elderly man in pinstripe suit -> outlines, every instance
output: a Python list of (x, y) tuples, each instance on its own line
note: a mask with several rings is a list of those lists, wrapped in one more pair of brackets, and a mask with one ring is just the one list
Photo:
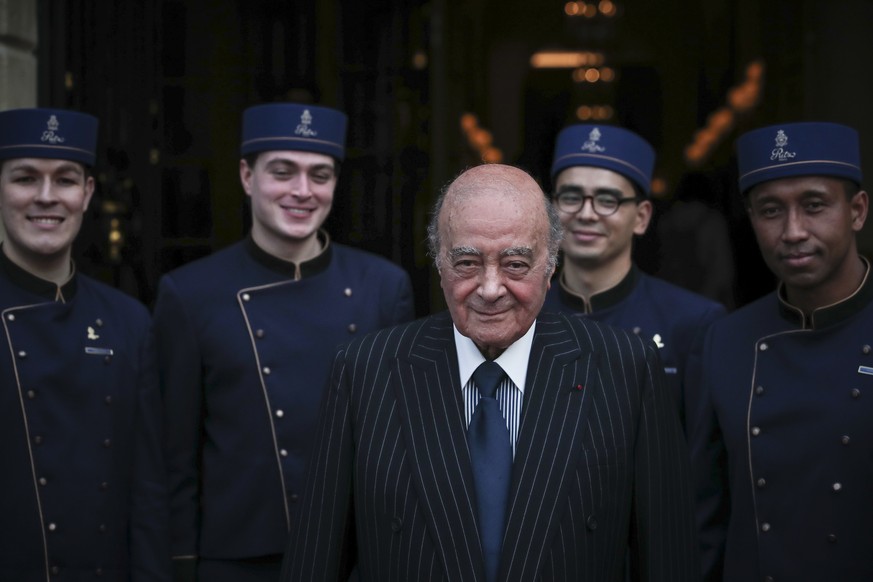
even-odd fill
[[(626, 581), (626, 567), (632, 580), (675, 582), (696, 579), (698, 570), (687, 460), (681, 429), (655, 348), (622, 331), (586, 320), (541, 312), (561, 237), (560, 221), (539, 187), (527, 173), (509, 166), (487, 165), (471, 168), (451, 183), (438, 201), (428, 233), (449, 312), (371, 334), (341, 349), (336, 356), (308, 471), (306, 488), (298, 507), (283, 571), (283, 581), (345, 580), (355, 564), (361, 582), (460, 581)], [(478, 373), (495, 362), (499, 367), (496, 393)], [(476, 432), (485, 417), (488, 431)], [(492, 410), (498, 410), (498, 429), (493, 422)]]

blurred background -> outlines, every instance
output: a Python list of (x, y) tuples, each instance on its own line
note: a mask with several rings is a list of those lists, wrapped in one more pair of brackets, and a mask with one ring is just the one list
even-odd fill
[[(327, 228), (335, 240), (364, 248), (399, 262), (413, 276), (419, 315), (443, 308), (436, 276), (425, 253), (425, 230), (430, 206), (442, 186), (464, 168), (486, 161), (523, 166), (549, 191), (549, 168), (555, 136), (562, 126), (579, 121), (626, 126), (647, 138), (657, 149), (655, 222), (634, 249), (641, 268), (737, 307), (771, 290), (775, 284), (760, 258), (736, 188), (733, 142), (738, 134), (755, 127), (787, 121), (812, 120), (843, 122), (860, 130), (864, 170), (873, 173), (873, 116), (870, 111), (873, 4), (870, 0), (661, 0), (464, 0), (221, 0), (4, 0), (0, 2), (0, 109), (39, 106), (75, 108), (99, 116), (98, 192), (75, 250), (79, 268), (151, 304), (160, 274), (240, 239), (250, 219), (238, 172), (241, 112), (251, 104), (285, 100), (319, 103), (340, 108), (349, 115), (348, 151)], [(873, 241), (867, 227), (859, 239), (862, 252), (870, 257)]]

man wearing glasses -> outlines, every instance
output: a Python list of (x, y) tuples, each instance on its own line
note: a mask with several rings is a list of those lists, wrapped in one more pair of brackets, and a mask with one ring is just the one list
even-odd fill
[(583, 125), (568, 126), (558, 134), (551, 174), (554, 187), (552, 199), (559, 211), (564, 230), (562, 266), (547, 295), (544, 309), (576, 313), (630, 331), (651, 341), (658, 347), (668, 380), (675, 393), (684, 426), (687, 396), (682, 389), (692, 346), (701, 340), (710, 323), (726, 312), (721, 304), (646, 274), (632, 262), (633, 237), (646, 232), (654, 209), (649, 198), (655, 152), (651, 145), (637, 134), (618, 127)]

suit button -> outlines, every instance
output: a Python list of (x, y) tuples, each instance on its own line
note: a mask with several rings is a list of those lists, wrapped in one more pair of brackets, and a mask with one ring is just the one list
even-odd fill
[(101, 484), (99, 486), (99, 490), (102, 491), (106, 491), (109, 489), (109, 485), (108, 482), (101, 482)]
[(834, 534), (829, 534), (827, 537), (828, 542), (831, 543), (836, 543), (837, 541), (837, 536)]
[(295, 493), (292, 493), (289, 497), (290, 501), (296, 503), (299, 499), (299, 495)]
[(50, 573), (53, 575), (58, 575), (60, 571), (59, 567), (57, 566), (52, 566), (50, 569)]
[(111, 444), (111, 439), (105, 439), (103, 442), (104, 449), (105, 448), (110, 448), (112, 443)]
[(104, 399), (105, 404), (110, 405), (112, 402), (112, 397), (111, 395), (107, 395)]
[(103, 575), (103, 571), (101, 567), (100, 569), (99, 567), (95, 569), (95, 576), (100, 577)]
[(401, 531), (402, 527), (402, 521), (400, 518), (396, 517), (392, 519), (391, 526), (392, 531), (397, 532)]
[(764, 578), (764, 582), (774, 582), (774, 578), (771, 576), (765, 576)]
[(586, 521), (586, 525), (589, 530), (592, 531), (596, 530), (598, 525), (596, 518), (593, 516), (589, 516)]
[(107, 529), (106, 525), (104, 524), (100, 524), (98, 527), (98, 531), (101, 533), (105, 533)]

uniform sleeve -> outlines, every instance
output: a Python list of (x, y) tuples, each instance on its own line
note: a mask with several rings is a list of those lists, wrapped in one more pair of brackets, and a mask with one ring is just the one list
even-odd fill
[(682, 379), (682, 391), (680, 404), (680, 420), (687, 437), (689, 434), (689, 426), (690, 418), (699, 406), (700, 390), (699, 380), (703, 345), (708, 330), (715, 321), (726, 315), (727, 311), (722, 305), (716, 303), (706, 309), (701, 316), (695, 328), (695, 332), (691, 340), (690, 349), (687, 356)]
[(201, 360), (198, 339), (185, 307), (171, 277), (165, 276), (161, 281), (154, 312), (154, 322), (164, 419), (164, 446), (170, 501), (170, 549), (176, 572), (176, 580), (191, 579), (199, 545), (200, 510), (199, 505), (200, 462), (203, 430)]
[(352, 483), (353, 479), (354, 446), (344, 354), (342, 350), (336, 356), (327, 393), (322, 405), (317, 431), (314, 440), (315, 446), (308, 466), (304, 493), (292, 521), (292, 529), (280, 579), (284, 582), (315, 581), (343, 581), (348, 579), (355, 560), (355, 539)]
[(130, 538), (131, 542), (131, 582), (167, 582), (171, 579), (170, 570), (170, 555), (167, 541), (168, 527), (168, 511), (166, 477), (161, 444), (161, 406), (152, 330), (147, 330), (143, 339), (139, 361), (139, 376), (137, 381), (133, 483), (131, 494)]
[(693, 515), (693, 498), (687, 449), (673, 399), (667, 387), (662, 365), (655, 349), (652, 345), (646, 347), (645, 373), (642, 379), (641, 405), (634, 460), (635, 466), (633, 512), (631, 536), (631, 581), (668, 582), (697, 581), (699, 577), (699, 562)]
[(727, 455), (720, 427), (712, 401), (706, 370), (712, 370), (712, 350), (713, 334), (709, 333), (701, 351), (700, 362), (694, 382), (697, 396), (693, 414), (689, 414), (689, 439), (696, 496), (696, 518), (700, 541), (703, 580), (710, 582), (720, 581), (722, 576), (728, 517), (730, 512), (727, 461)]
[(391, 302), (387, 305), (391, 310), (391, 320), (385, 323), (385, 327), (409, 322), (415, 319), (415, 309), (412, 286), (409, 276), (405, 271), (401, 271), (398, 277), (396, 277), (392, 292), (387, 300)]

